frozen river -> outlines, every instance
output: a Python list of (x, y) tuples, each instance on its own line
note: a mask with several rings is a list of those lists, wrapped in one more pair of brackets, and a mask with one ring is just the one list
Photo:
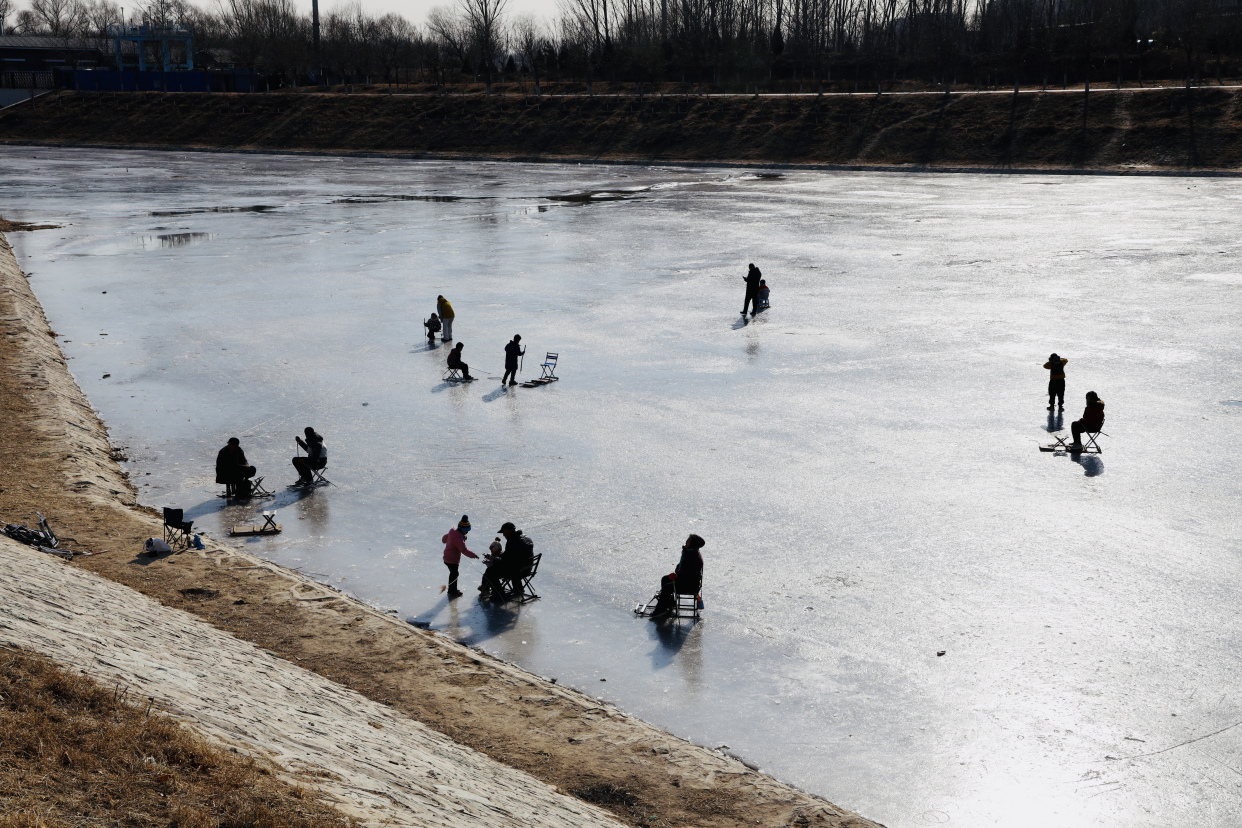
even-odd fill
[[(214, 537), (274, 505), (285, 533), (245, 547), (536, 671), (600, 696), (703, 745), (724, 745), (768, 771), (890, 826), (1236, 826), (1242, 822), (1242, 623), (1239, 619), (1239, 473), (1242, 185), (1232, 179), (918, 175), (493, 164), (6, 148), (0, 151), (0, 203), (7, 218), (64, 223), (64, 229), (11, 236), (79, 381), (128, 455), (144, 503), (181, 507)], [(479, 570), (463, 566), (465, 598), (446, 603), (440, 536), (467, 512), (481, 552), (504, 520), (516, 521), (544, 555), (537, 601), (517, 611), (485, 609), (472, 597)], [(653, 592), (689, 531), (706, 537), (705, 620), (672, 629), (633, 618), (630, 607)], [(278, 493), (276, 499), (225, 509), (213, 481), (214, 454), (233, 435)], [(480, 382), (459, 388), (442, 383), (444, 348), (428, 349), (420, 325), (442, 292), (457, 308), (456, 337)], [(1088, 389), (1108, 403), (1103, 456), (1059, 457), (1036, 449), (1080, 415)], [(293, 437), (309, 424), (325, 435), (335, 487), (293, 494)], [(501, 388), (502, 346), (517, 332), (528, 346), (526, 378), (546, 351), (559, 351), (561, 382), (543, 389)], [(772, 286), (772, 310), (742, 326), (742, 275), (753, 260)], [(1046, 413), (1044, 361), (1052, 350), (1069, 358), (1065, 421)]]

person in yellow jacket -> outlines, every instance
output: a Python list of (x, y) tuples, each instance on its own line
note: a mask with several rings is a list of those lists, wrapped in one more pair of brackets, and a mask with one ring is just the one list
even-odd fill
[(1056, 353), (1052, 353), (1043, 367), (1051, 372), (1048, 387), (1049, 400), (1048, 411), (1054, 410), (1054, 405), (1059, 399), (1059, 406), (1063, 411), (1064, 405), (1065, 383), (1064, 365), (1068, 362), (1068, 358), (1060, 358)]
[(442, 341), (447, 342), (453, 341), (452, 327), (455, 316), (452, 306), (444, 296), (440, 295), (437, 298), (437, 310), (443, 326)]

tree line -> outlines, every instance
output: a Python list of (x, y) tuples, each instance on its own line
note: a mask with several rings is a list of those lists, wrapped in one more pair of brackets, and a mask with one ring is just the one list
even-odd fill
[[(537, 93), (550, 82), (653, 91), (672, 82), (705, 91), (837, 90), (938, 89), (1095, 83), (1135, 84), (1163, 80), (1197, 83), (1237, 76), (1242, 50), (1242, 0), (564, 0), (552, 20), (508, 13), (507, 0), (465, 0), (433, 9), (420, 24), (395, 14), (372, 15), (356, 0), (326, 10), (316, 27), (310, 15), (291, 0), (218, 0), (208, 9), (180, 0), (142, 0), (125, 11), (126, 22), (188, 26), (194, 31), (196, 55), (263, 73), (278, 86), (313, 82), (457, 84), (474, 81), (492, 88), (518, 79)], [(107, 0), (0, 0), (0, 34), (39, 34), (99, 41), (108, 51), (107, 26), (122, 21), (120, 4)]]

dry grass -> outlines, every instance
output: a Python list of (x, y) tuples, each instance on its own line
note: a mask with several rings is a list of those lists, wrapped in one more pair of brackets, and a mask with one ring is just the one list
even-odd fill
[(57, 229), (61, 226), (50, 224), (37, 224), (26, 222), (8, 220), (0, 215), (0, 232), (30, 231), (34, 230)]
[(354, 824), (304, 791), (274, 778), (268, 768), (242, 756), (216, 748), (171, 719), (149, 708), (149, 701), (129, 699), (124, 688), (106, 688), (86, 676), (74, 674), (43, 658), (17, 650), (0, 649), (0, 828), (69, 828), (79, 826), (166, 826), (170, 828), (302, 828)]
[(387, 95), (129, 93), (121, 94), (61, 92), (0, 113), (0, 141), (17, 142), (365, 152), (525, 158), (611, 159), (952, 167), (1144, 170), (1242, 169), (1242, 93), (1230, 88), (1093, 91), (1088, 101), (1082, 94), (954, 95), (729, 96), (567, 97)]

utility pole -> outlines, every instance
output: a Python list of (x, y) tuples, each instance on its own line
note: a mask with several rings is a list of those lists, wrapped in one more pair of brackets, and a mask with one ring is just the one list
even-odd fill
[(318, 0), (312, 0), (313, 45), (313, 61), (316, 73), (320, 76), (319, 81), (320, 85), (323, 85), (324, 79), (322, 76), (320, 54), (320, 26), (319, 19)]

